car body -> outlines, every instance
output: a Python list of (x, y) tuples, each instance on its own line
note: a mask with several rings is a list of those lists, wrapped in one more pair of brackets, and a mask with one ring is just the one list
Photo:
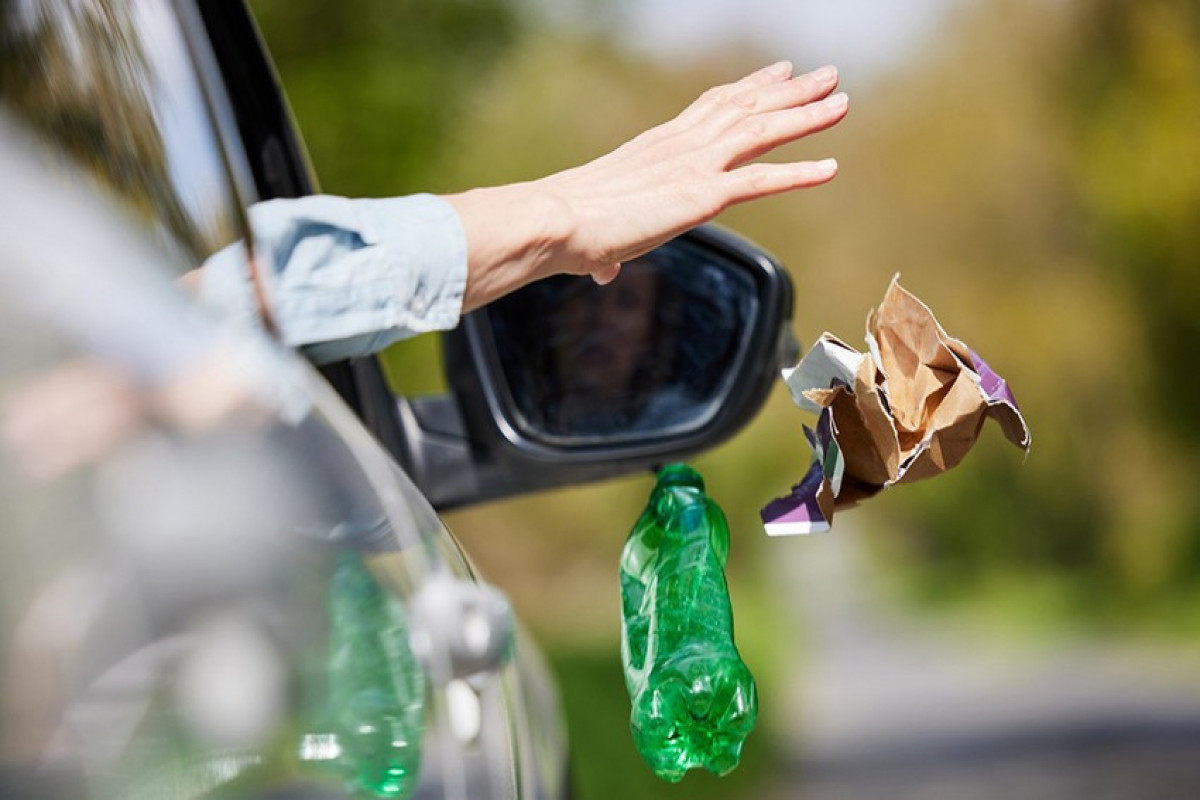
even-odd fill
[[(315, 185), (278, 82), (244, 5), (208, 0), (134, 0), (92, 3), (29, 2), (6, 9), (1, 168), (11, 189), (2, 213), (17, 224), (0, 252), (4, 339), (0, 386), (6, 432), (0, 455), (4, 526), (0, 637), (0, 795), (6, 798), (419, 797), (560, 798), (569, 793), (567, 740), (553, 678), (501, 595), (481, 580), (438, 515), (438, 509), (630, 472), (707, 448), (746, 424), (761, 404), (780, 358), (795, 349), (787, 330), (791, 298), (786, 276), (770, 258), (716, 228), (692, 232), (650, 259), (647, 270), (691, 269), (707, 259), (715, 282), (737, 276), (743, 312), (719, 335), (734, 343), (699, 398), (675, 422), (579, 434), (526, 419), (514, 377), (522, 366), (505, 353), (503, 308), (471, 316), (447, 341), (450, 396), (417, 400), (392, 395), (373, 357), (314, 368), (261, 332), (231, 325), (201, 310), (178, 286), (179, 277), (236, 239), (255, 246), (245, 209), (260, 200), (309, 194)], [(403, 786), (367, 788), (344, 762), (350, 734), (331, 735), (339, 681), (368, 680), (342, 672), (330, 641), (358, 635), (343, 626), (338, 584), (347, 553), (385, 593), (372, 610), (400, 633), (383, 662), (412, 658), (423, 679), (409, 695), (411, 715), (388, 717), (394, 751), (410, 746), (418, 766)], [(383, 628), (353, 647), (378, 648)]]

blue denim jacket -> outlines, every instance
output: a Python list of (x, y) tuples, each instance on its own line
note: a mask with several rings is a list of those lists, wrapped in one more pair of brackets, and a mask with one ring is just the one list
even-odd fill
[[(256, 256), (262, 265), (269, 304), (284, 343), (301, 348), (312, 361), (323, 363), (371, 354), (402, 338), (429, 331), (453, 328), (459, 320), (467, 272), (467, 250), (464, 229), (450, 204), (435, 195), (424, 194), (390, 199), (350, 199), (325, 195), (261, 202), (248, 209)], [(245, 245), (239, 241), (208, 258), (200, 274), (200, 296), (205, 303), (250, 321), (259, 318), (247, 267)]]

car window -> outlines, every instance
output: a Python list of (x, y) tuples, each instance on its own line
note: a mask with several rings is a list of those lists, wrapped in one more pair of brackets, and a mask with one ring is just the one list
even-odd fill
[(212, 113), (215, 99), (206, 95), (178, 17), (169, 0), (93, 0), (15, 0), (0, 9), (0, 82), (4, 106), (43, 139), (54, 141), (56, 158), (73, 161), (128, 212), (142, 218), (170, 252), (179, 271), (194, 268), (215, 251), (244, 235), (242, 204), (235, 187)]

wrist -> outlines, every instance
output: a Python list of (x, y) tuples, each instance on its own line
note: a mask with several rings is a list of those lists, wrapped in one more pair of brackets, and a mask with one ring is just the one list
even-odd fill
[(459, 216), (467, 241), (468, 275), (462, 310), (468, 312), (538, 279), (569, 270), (568, 244), (572, 227), (568, 204), (559, 197), (542, 181), (476, 189), (444, 197)]

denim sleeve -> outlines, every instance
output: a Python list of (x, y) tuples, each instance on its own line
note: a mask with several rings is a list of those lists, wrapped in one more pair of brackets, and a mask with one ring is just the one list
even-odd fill
[[(400, 339), (420, 333), (453, 328), (459, 320), (467, 271), (466, 237), (456, 213), (446, 201), (433, 195), (424, 194), (390, 199), (351, 199), (322, 195), (257, 203), (249, 209), (255, 252), (264, 267), (265, 290), (284, 343), (302, 348), (313, 361), (323, 363), (371, 354)], [(245, 248), (240, 242), (210, 257), (201, 272), (201, 299), (240, 317), (253, 318), (257, 311), (245, 268)]]

